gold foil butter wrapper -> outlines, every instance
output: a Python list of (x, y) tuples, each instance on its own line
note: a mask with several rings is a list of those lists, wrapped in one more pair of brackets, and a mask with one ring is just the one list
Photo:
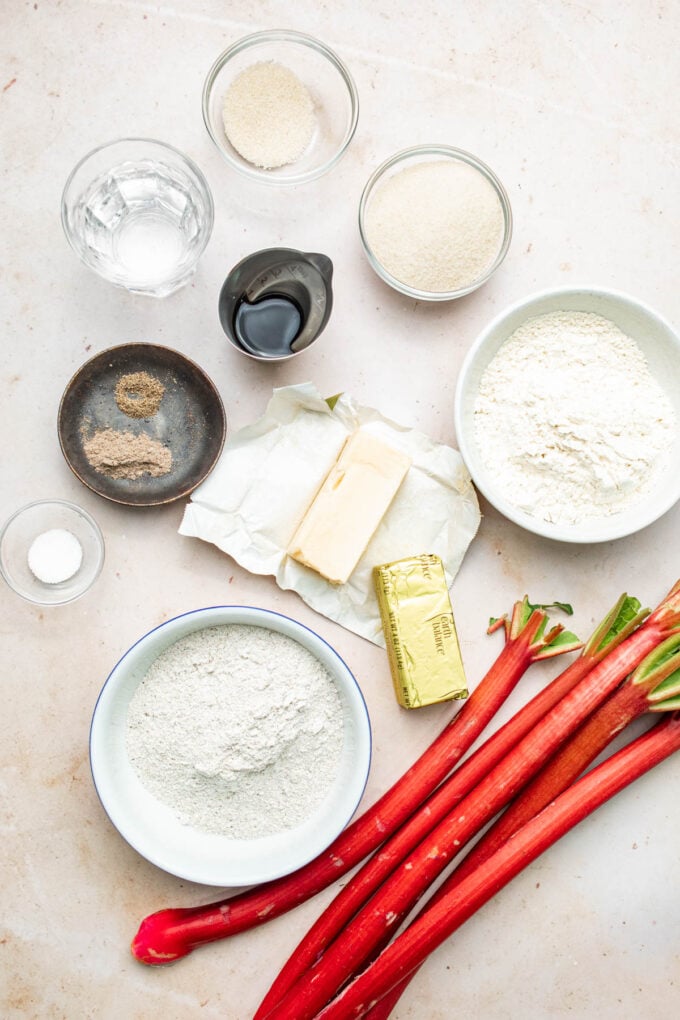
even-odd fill
[(423, 554), (374, 568), (374, 579), (396, 696), (400, 705), (409, 709), (467, 697), (468, 691), (442, 560), (436, 555)]

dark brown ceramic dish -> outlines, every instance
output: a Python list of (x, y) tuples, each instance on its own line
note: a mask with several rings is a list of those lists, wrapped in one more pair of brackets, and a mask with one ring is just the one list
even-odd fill
[[(212, 382), (199, 366), (175, 350), (151, 343), (133, 342), (105, 350), (84, 364), (71, 379), (61, 399), (58, 415), (58, 435), (63, 454), (72, 471), (87, 487), (107, 499), (131, 506), (151, 506), (167, 503), (188, 495), (207, 477), (220, 455), (226, 435), (226, 416), (220, 395)], [(84, 442), (98, 430), (108, 428), (138, 434), (142, 432), (166, 445), (172, 453), (172, 467), (168, 473), (156, 477), (146, 474), (134, 479), (113, 478), (92, 466), (85, 455)], [(115, 388), (120, 376), (144, 371), (161, 382), (165, 389), (159, 408), (155, 414), (145, 419), (132, 418), (119, 409), (115, 399)]]

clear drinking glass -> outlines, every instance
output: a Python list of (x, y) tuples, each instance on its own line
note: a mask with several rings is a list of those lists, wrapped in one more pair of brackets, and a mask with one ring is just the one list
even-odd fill
[(213, 202), (209, 187), (200, 169), (187, 157), (173, 147), (154, 140), (130, 138), (116, 141), (93, 150), (78, 163), (67, 180), (62, 197), (62, 222), (67, 239), (83, 262), (105, 279), (132, 292), (158, 297), (166, 296), (185, 284), (191, 277), (211, 235), (214, 216)]

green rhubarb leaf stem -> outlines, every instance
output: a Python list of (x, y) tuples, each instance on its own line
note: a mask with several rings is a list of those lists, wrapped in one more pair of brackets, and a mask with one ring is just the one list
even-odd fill
[(673, 702), (680, 696), (680, 632), (676, 632), (667, 639), (638, 666), (631, 677), (631, 683), (645, 691), (650, 711), (663, 711), (674, 710), (675, 706)]
[(619, 644), (643, 622), (650, 614), (650, 608), (642, 608), (639, 600), (624, 593), (606, 616), (596, 628), (584, 646), (584, 653), (596, 659), (603, 658), (614, 647)]
[(680, 580), (678, 580), (665, 598), (649, 617), (649, 621), (658, 627), (659, 631), (667, 635), (672, 633), (680, 627)]
[[(565, 630), (561, 623), (554, 624), (546, 633), (548, 622), (547, 610), (558, 609), (570, 616), (574, 610), (568, 603), (558, 602), (547, 604), (532, 604), (526, 594), (523, 599), (515, 603), (510, 617), (491, 618), (486, 632), (490, 634), (504, 627), (507, 641), (516, 639), (522, 634), (530, 638), (532, 662), (581, 649), (582, 643), (575, 634)], [(530, 620), (534, 620), (534, 628), (532, 632)]]

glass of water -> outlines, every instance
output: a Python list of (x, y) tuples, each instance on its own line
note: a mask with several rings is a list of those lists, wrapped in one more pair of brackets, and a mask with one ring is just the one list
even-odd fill
[(62, 222), (67, 239), (84, 263), (105, 279), (134, 293), (162, 297), (175, 291), (190, 279), (211, 235), (214, 213), (212, 196), (203, 174), (191, 160), (173, 147), (154, 140), (130, 138), (116, 141), (93, 150), (78, 163), (67, 180), (62, 197)]

